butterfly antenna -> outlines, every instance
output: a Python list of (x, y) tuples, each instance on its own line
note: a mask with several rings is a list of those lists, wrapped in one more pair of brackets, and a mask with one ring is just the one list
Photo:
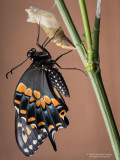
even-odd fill
[(26, 57), (28, 58), (26, 59), (21, 63), (17, 66), (13, 68), (8, 72), (6, 73), (6, 77), (8, 80), (8, 75), (9, 73), (13, 74), (13, 70), (14, 70), (20, 66), (25, 62), (28, 61), (26, 60), (30, 57)]

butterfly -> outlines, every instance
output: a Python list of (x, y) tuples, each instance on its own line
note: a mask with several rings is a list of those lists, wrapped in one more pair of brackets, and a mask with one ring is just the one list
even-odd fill
[(42, 143), (48, 137), (55, 151), (57, 150), (56, 144), (55, 142), (54, 133), (61, 128), (65, 128), (68, 126), (69, 122), (66, 115), (68, 108), (62, 96), (70, 97), (69, 91), (64, 79), (62, 75), (54, 65), (56, 65), (62, 69), (72, 69), (81, 70), (76, 68), (62, 68), (57, 62), (60, 58), (66, 54), (72, 51), (71, 50), (61, 55), (54, 60), (52, 58), (48, 51), (45, 47), (51, 40), (51, 39), (47, 42), (45, 41), (42, 46), (39, 43), (39, 39), (40, 25), (38, 25), (38, 33), (36, 45), (43, 51), (38, 51), (34, 48), (30, 49), (27, 53), (27, 58), (26, 60), (6, 74), (7, 79), (8, 78), (8, 74), (14, 72), (12, 71), (21, 65), (28, 59), (32, 59), (32, 63), (29, 67), (24, 73), (19, 81), (15, 90), (14, 98), (13, 102), (16, 110), (15, 117), (15, 131), (16, 141), (18, 146), (25, 156), (30, 156), (34, 154)]

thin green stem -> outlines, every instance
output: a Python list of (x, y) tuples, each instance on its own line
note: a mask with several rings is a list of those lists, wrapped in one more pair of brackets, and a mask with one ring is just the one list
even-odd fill
[[(116, 159), (116, 160), (120, 160), (120, 140), (119, 135), (114, 119), (110, 106), (108, 100), (104, 87), (101, 76), (100, 71), (99, 65), (96, 65), (96, 66), (87, 71), (96, 96), (101, 112), (106, 128), (110, 139), (111, 143)], [(73, 23), (69, 13), (65, 5), (63, 0), (55, 0), (57, 6), (65, 23), (68, 30), (70, 34), (74, 44), (75, 45), (85, 67), (89, 64), (86, 63), (84, 51), (81, 46), (81, 40), (79, 36)], [(92, 44), (91, 45), (92, 47)]]
[(79, 54), (84, 65), (86, 66), (86, 59), (85, 57), (87, 53), (84, 51), (86, 51), (83, 45), (79, 35), (70, 16), (68, 11), (63, 0), (55, 0), (56, 5), (57, 5), (60, 12), (63, 18), (64, 22), (65, 23), (70, 35), (72, 38), (74, 44)]
[(94, 37), (93, 43), (94, 57), (94, 61), (96, 64), (97, 65), (98, 64), (99, 66), (99, 60), (100, 62), (99, 57), (99, 38), (100, 28), (100, 24), (101, 10), (101, 4), (102, 0), (97, 0), (97, 7), (96, 11), (95, 22), (93, 31)]
[(79, 3), (82, 17), (84, 28), (86, 37), (87, 45), (88, 60), (88, 63), (93, 63), (93, 57), (92, 42), (91, 35), (89, 23), (88, 16), (86, 8), (85, 1), (83, 0), (79, 0)]
[(99, 64), (99, 34), (100, 28), (99, 30), (100, 26), (100, 18), (95, 17), (95, 22), (93, 31), (94, 37), (93, 45), (94, 55), (94, 61), (95, 63)]

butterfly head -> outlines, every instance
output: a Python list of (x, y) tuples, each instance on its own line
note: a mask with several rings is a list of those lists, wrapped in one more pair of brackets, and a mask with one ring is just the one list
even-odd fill
[(27, 52), (27, 56), (30, 58), (34, 58), (35, 52), (36, 54), (36, 50), (37, 49), (33, 48)]
[(43, 65), (47, 63), (51, 58), (51, 56), (48, 51), (44, 48), (42, 49), (45, 49), (41, 52), (42, 51), (38, 52), (37, 52), (35, 48), (30, 49), (27, 53), (27, 57), (29, 58), (34, 62), (39, 65)]

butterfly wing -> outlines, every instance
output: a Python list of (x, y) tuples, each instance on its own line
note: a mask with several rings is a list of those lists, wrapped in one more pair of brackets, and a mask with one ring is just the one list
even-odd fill
[(15, 125), (16, 131), (16, 140), (19, 147), (23, 153), (27, 156), (29, 156), (33, 154), (38, 148), (40, 144), (42, 144), (43, 140), (48, 136), (52, 144), (55, 151), (57, 151), (54, 137), (54, 133), (61, 128), (66, 128), (69, 122), (68, 121), (65, 115), (68, 110), (68, 109), (62, 97), (57, 97), (53, 90), (48, 83), (46, 71), (40, 68), (36, 67), (33, 63), (27, 70), (23, 75), (18, 84), (15, 91), (14, 102), (15, 107), (17, 111), (16, 116), (16, 121)]
[(20, 149), (24, 154), (24, 155), (29, 156), (31, 156), (38, 148), (43, 142), (44, 140), (47, 136), (47, 131), (44, 129), (39, 130), (35, 127), (33, 127), (29, 125), (28, 126), (25, 120), (26, 119), (21, 118), (17, 112), (16, 111), (15, 126), (15, 131), (16, 141)]
[(64, 95), (64, 96), (69, 97), (70, 97), (69, 91), (64, 79), (61, 73), (59, 72), (58, 71), (56, 68), (51, 68), (48, 70), (48, 74), (49, 84), (50, 82), (54, 89), (54, 87), (55, 87), (57, 91)]

